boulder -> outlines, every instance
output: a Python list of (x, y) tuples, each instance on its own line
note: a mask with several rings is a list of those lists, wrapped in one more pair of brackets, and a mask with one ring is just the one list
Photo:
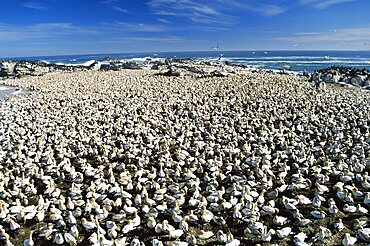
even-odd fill
[(324, 82), (328, 83), (332, 83), (333, 79), (333, 75), (329, 73), (330, 74), (324, 74), (323, 79)]
[(171, 68), (167, 68), (169, 69), (164, 69), (160, 71), (157, 75), (168, 76), (180, 76), (180, 72), (176, 71), (175, 71)]
[(101, 64), (101, 65), (100, 69), (106, 71), (116, 71), (120, 70), (119, 66), (115, 66), (117, 65), (110, 63), (112, 64)]
[(220, 77), (226, 77), (227, 75), (217, 70), (215, 70), (210, 73), (211, 76)]
[(204, 71), (195, 67), (186, 67), (187, 70), (194, 73), (198, 73), (203, 74), (204, 72)]
[(91, 70), (96, 71), (100, 70), (102, 65), (100, 62), (96, 62), (95, 60), (95, 62), (91, 64), (88, 68)]
[(32, 75), (33, 67), (32, 69), (32, 64), (28, 62), (19, 62), (15, 64), (14, 70), (15, 74), (21, 76), (28, 75)]
[(345, 76), (341, 78), (340, 81), (341, 82), (349, 84), (351, 81), (351, 77)]
[(151, 70), (159, 70), (159, 65), (157, 64), (153, 64), (151, 68)]
[(317, 83), (321, 81), (324, 81), (328, 83), (338, 83), (342, 85), (346, 84), (349, 86), (355, 86), (364, 88), (369, 86), (370, 74), (369, 70), (365, 69), (361, 69), (349, 67), (340, 67), (332, 66), (325, 69), (317, 70), (311, 77), (311, 81)]
[(167, 65), (171, 65), (171, 60), (167, 58), (166, 57), (164, 64)]
[(52, 70), (52, 66), (51, 66), (48, 64), (44, 63), (40, 63), (33, 67), (33, 70), (32, 75), (37, 76), (43, 75), (49, 72), (50, 72), (54, 71)]
[(1, 71), (0, 73), (4, 76), (10, 76), (14, 75), (15, 71), (15, 67), (17, 63), (15, 62), (9, 61), (5, 61), (0, 63), (0, 71)]
[(363, 82), (362, 78), (358, 76), (354, 77), (350, 80), (350, 82), (351, 84), (357, 86), (362, 86)]
[(317, 72), (315, 72), (312, 76), (312, 81), (315, 83), (317, 83), (321, 81), (321, 73)]
[(135, 63), (125, 63), (123, 64), (122, 64), (121, 68), (124, 69), (140, 69), (142, 68)]

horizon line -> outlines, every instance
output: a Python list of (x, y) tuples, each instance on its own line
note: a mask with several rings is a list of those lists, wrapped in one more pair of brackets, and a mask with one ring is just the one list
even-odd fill
[(322, 49), (324, 50), (318, 49), (293, 49), (295, 50), (287, 49), (249, 49), (247, 50), (216, 50), (218, 51), (212, 50), (186, 50), (180, 51), (182, 50), (176, 51), (145, 51), (127, 52), (97, 53), (63, 54), (47, 55), (25, 56), (2, 57), (0, 57), (0, 61), (8, 60), (12, 60), (16, 58), (29, 58), (52, 57), (75, 56), (99, 55), (113, 55), (130, 54), (153, 53), (153, 54), (164, 53), (176, 53), (183, 52), (181, 53), (202, 52), (212, 52), (216, 53), (229, 52), (259, 52), (280, 51), (289, 52), (304, 51), (327, 52), (370, 52), (370, 50), (358, 50), (336, 49), (327, 49), (329, 50)]

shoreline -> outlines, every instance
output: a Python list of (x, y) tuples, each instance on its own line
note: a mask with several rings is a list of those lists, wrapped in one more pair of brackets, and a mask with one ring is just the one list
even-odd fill
[(12, 78), (28, 76), (40, 76), (50, 73), (84, 71), (116, 71), (128, 69), (137, 70), (156, 70), (160, 74), (168, 76), (178, 76), (180, 72), (185, 74), (189, 72), (204, 76), (223, 76), (240, 71), (263, 72), (281, 74), (287, 74), (299, 76), (317, 84), (321, 83), (336, 84), (340, 86), (359, 87), (370, 90), (370, 71), (365, 69), (359, 69), (348, 67), (341, 67), (331, 66), (324, 69), (318, 70), (313, 73), (291, 71), (288, 69), (262, 69), (240, 64), (234, 64), (229, 62), (213, 61), (202, 61), (189, 58), (174, 58), (168, 59), (160, 58), (153, 58), (141, 59), (141, 61), (119, 60), (108, 58), (112, 60), (104, 62), (93, 60), (88, 61), (83, 64), (48, 63), (40, 61), (4, 61), (0, 62), (0, 79)]

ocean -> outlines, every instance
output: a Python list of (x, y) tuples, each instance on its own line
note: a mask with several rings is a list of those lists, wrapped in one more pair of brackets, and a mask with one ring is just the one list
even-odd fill
[(326, 68), (332, 65), (339, 66), (347, 66), (359, 68), (366, 68), (370, 70), (370, 51), (221, 51), (218, 50), (214, 51), (184, 52), (158, 52), (155, 54), (151, 52), (139, 53), (105, 54), (77, 55), (53, 56), (13, 58), (18, 60), (22, 59), (27, 60), (40, 60), (52, 63), (77, 64), (85, 64), (93, 60), (104, 62), (108, 57), (128, 61), (145, 61), (146, 59), (156, 57), (156, 59), (175, 58), (191, 58), (204, 61), (217, 61), (221, 57), (220, 62), (228, 62), (236, 64), (242, 64), (253, 68), (270, 70), (289, 69), (293, 71), (300, 72), (304, 71), (313, 72), (316, 70)]

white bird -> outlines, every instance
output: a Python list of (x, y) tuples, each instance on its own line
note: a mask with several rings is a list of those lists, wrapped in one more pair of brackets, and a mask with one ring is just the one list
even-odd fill
[(28, 239), (24, 240), (23, 245), (26, 246), (33, 246), (35, 245), (33, 239), (32, 240), (32, 236), (34, 232), (35, 231), (31, 231)]
[(357, 230), (357, 234), (359, 237), (360, 238), (365, 241), (368, 242), (370, 242), (370, 228), (362, 228)]
[(147, 222), (147, 226), (150, 228), (154, 228), (156, 225), (157, 224), (155, 218), (151, 217), (149, 217)]
[(201, 230), (200, 233), (202, 233), (198, 235), (198, 238), (204, 240), (205, 240), (212, 238), (214, 235), (215, 234), (211, 231), (207, 231)]
[(72, 211), (68, 211), (68, 223), (71, 225), (77, 224), (77, 221), (75, 217), (73, 216)]
[(280, 226), (284, 225), (287, 221), (287, 218), (285, 217), (279, 216), (275, 216), (273, 219), (273, 223), (276, 225)]
[(70, 245), (77, 245), (77, 241), (75, 237), (69, 233), (64, 233), (65, 242), (69, 244)]
[(21, 226), (12, 219), (10, 218), (8, 219), (7, 220), (8, 224), (9, 222), (10, 229), (11, 231), (18, 230), (20, 227)]
[(90, 230), (94, 229), (95, 227), (96, 229), (96, 225), (95, 223), (91, 221), (87, 221), (86, 218), (82, 218), (81, 223), (85, 229)]
[(225, 233), (224, 234), (222, 230), (220, 230), (216, 233), (217, 239), (217, 241), (220, 243), (226, 243), (227, 241), (227, 235)]
[(314, 210), (316, 211), (311, 211), (310, 214), (315, 218), (320, 219), (325, 218), (325, 212), (323, 211)]
[(42, 238), (44, 238), (48, 239), (52, 234), (54, 230), (53, 227), (54, 225), (50, 223), (45, 226), (41, 228), (40, 229), (38, 236)]
[(332, 235), (331, 231), (328, 228), (321, 226), (320, 225), (319, 230), (315, 235), (315, 238), (321, 240), (325, 239), (326, 238), (330, 238)]
[(349, 246), (353, 245), (357, 242), (357, 238), (353, 237), (348, 233), (345, 233), (344, 237), (341, 242), (342, 242), (342, 245), (345, 246)]
[(162, 242), (157, 239), (153, 239), (152, 242), (151, 240), (152, 246), (163, 246), (164, 245), (163, 242)]
[(179, 229), (175, 230), (173, 230), (169, 232), (169, 237), (172, 238), (180, 238), (184, 233), (184, 231)]
[(342, 231), (344, 228), (344, 224), (342, 223), (342, 219), (338, 219), (338, 222), (335, 222), (334, 225), (334, 229), (338, 232)]
[(367, 192), (364, 198), (364, 203), (366, 204), (370, 204), (370, 192)]
[(59, 233), (56, 233), (54, 237), (53, 242), (59, 245), (63, 244), (64, 242), (64, 238), (62, 234), (58, 232)]
[(270, 242), (272, 238), (272, 236), (276, 233), (274, 229), (270, 228), (272, 229), (267, 230), (267, 226), (264, 226), (262, 231), (261, 236), (262, 241), (266, 242)]
[(94, 245), (98, 244), (98, 237), (97, 233), (93, 232), (95, 233), (91, 234), (89, 238), (88, 237), (88, 241), (92, 244), (90, 245)]
[(304, 243), (307, 238), (307, 235), (305, 233), (301, 232), (300, 233), (294, 236), (294, 239), (293, 237), (294, 242), (299, 243)]
[(289, 236), (292, 230), (292, 228), (290, 227), (284, 227), (284, 228), (277, 230), (276, 231), (276, 235), (280, 238), (285, 238)]
[(126, 234), (135, 229), (134, 225), (133, 224), (132, 220), (129, 220), (127, 224), (123, 227), (122, 232), (124, 234)]

